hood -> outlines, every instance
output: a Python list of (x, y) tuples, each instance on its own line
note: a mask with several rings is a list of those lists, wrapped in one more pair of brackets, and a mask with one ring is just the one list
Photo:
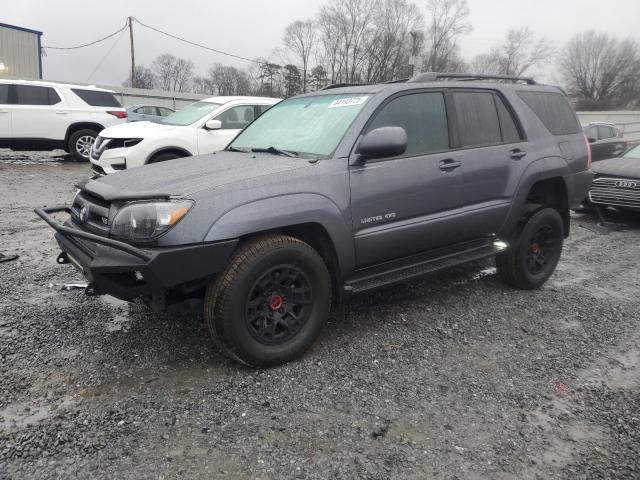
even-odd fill
[(626, 157), (621, 157), (600, 161), (592, 163), (592, 171), (598, 175), (613, 176), (640, 178), (640, 158)]
[(178, 128), (185, 128), (181, 126), (166, 125), (155, 122), (143, 121), (135, 122), (124, 123), (112, 126), (105, 129), (100, 132), (100, 136), (104, 138), (146, 138), (152, 135), (163, 135)]
[(247, 153), (223, 151), (200, 156), (183, 158), (118, 172), (95, 180), (90, 180), (78, 186), (80, 188), (107, 201), (120, 200), (131, 200), (153, 198), (167, 198), (171, 196), (186, 196), (206, 189), (210, 189), (254, 179), (266, 175), (281, 174), (285, 176), (289, 171), (312, 167), (309, 162), (302, 158), (292, 158), (264, 153)]

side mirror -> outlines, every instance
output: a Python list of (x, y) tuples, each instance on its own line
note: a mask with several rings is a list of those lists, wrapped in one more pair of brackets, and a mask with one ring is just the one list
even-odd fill
[(212, 119), (213, 120), (209, 120), (204, 124), (204, 128), (207, 130), (218, 130), (222, 128), (222, 123), (220, 120), (216, 120)]
[(386, 126), (374, 129), (366, 134), (362, 139), (358, 148), (358, 153), (361, 157), (378, 158), (391, 157), (403, 154), (406, 150), (408, 141), (406, 131), (401, 127)]
[(595, 143), (596, 141), (596, 139), (592, 138), (588, 138), (588, 142), (591, 143)]

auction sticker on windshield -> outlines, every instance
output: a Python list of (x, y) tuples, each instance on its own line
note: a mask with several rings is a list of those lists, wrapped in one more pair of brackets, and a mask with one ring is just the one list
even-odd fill
[(360, 105), (366, 102), (369, 97), (368, 95), (366, 96), (361, 96), (342, 98), (332, 101), (328, 108), (334, 108), (348, 106)]

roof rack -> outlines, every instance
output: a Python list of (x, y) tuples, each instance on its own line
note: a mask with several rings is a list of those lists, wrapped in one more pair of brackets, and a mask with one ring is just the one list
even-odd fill
[(507, 81), (516, 83), (521, 82), (531, 85), (535, 85), (539, 84), (531, 77), (525, 77), (506, 75), (475, 74), (469, 73), (449, 73), (428, 72), (424, 73), (421, 73), (406, 81), (409, 83), (419, 83), (451, 80), (460, 81), (491, 80)]
[(320, 90), (326, 90), (345, 87), (359, 86), (372, 85), (369, 83), (335, 83), (337, 84), (332, 84), (324, 87)]

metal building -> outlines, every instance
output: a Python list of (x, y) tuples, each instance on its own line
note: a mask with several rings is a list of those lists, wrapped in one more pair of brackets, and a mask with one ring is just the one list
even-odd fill
[(0, 78), (9, 78), (42, 79), (41, 41), (42, 32), (21, 27), (0, 23)]

